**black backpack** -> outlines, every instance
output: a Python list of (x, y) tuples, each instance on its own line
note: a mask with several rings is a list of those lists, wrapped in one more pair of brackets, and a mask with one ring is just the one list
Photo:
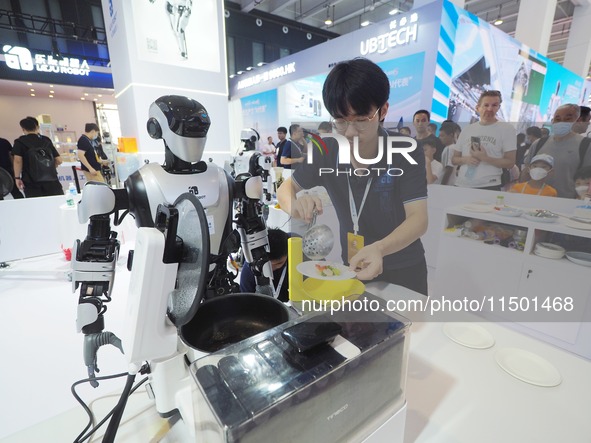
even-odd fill
[(28, 148), (25, 154), (26, 160), (26, 173), (32, 182), (48, 182), (57, 180), (57, 171), (55, 165), (55, 159), (52, 150), (51, 142), (46, 139), (41, 139), (42, 144), (39, 146), (33, 146), (29, 144), (22, 139), (19, 140)]
[[(585, 157), (587, 151), (591, 143), (591, 138), (585, 137), (581, 140), (579, 147), (579, 164), (577, 169), (580, 169), (582, 167)], [(530, 157), (530, 159), (534, 157), (539, 152), (541, 148), (547, 141), (550, 137), (543, 137), (538, 140), (536, 144), (535, 149)]]

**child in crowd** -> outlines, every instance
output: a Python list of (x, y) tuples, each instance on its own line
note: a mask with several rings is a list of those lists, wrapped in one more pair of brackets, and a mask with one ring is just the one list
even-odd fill
[(423, 148), (425, 156), (425, 161), (427, 184), (440, 184), (443, 176), (444, 169), (442, 164), (438, 161), (434, 159), (434, 156), (437, 151), (436, 147), (432, 140), (427, 139), (423, 141)]
[(591, 166), (586, 166), (578, 169), (574, 176), (575, 184), (575, 190), (577, 194), (577, 199), (591, 199)]
[(556, 197), (557, 195), (557, 190), (549, 185), (545, 183), (547, 177), (552, 171), (554, 163), (554, 158), (547, 154), (538, 154), (532, 158), (530, 165), (530, 181), (515, 184), (511, 187), (510, 192), (526, 194)]

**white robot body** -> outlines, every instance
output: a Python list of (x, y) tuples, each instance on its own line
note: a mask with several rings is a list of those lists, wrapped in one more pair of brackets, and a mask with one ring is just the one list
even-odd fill
[(122, 337), (125, 356), (128, 363), (140, 366), (142, 362), (171, 356), (177, 352), (177, 329), (167, 318), (168, 293), (174, 288), (179, 263), (163, 263), (163, 256), (165, 244), (164, 234), (155, 228), (140, 228), (137, 235), (135, 251), (128, 296), (125, 327)]
[[(136, 223), (140, 226), (150, 226), (156, 215), (158, 204), (172, 204), (178, 196), (185, 192), (195, 194), (206, 211), (210, 237), (210, 249), (213, 254), (218, 253), (230, 212), (230, 203), (228, 198), (229, 190), (227, 175), (223, 169), (212, 163), (208, 163), (206, 171), (195, 174), (172, 174), (165, 171), (160, 164), (151, 163), (144, 166), (126, 180), (126, 186), (130, 195), (137, 193), (140, 188), (145, 195), (143, 199), (147, 201), (150, 213), (146, 213), (147, 208), (143, 209), (143, 214), (139, 216), (140, 220), (136, 219)], [(135, 212), (137, 218), (142, 209), (138, 208)]]

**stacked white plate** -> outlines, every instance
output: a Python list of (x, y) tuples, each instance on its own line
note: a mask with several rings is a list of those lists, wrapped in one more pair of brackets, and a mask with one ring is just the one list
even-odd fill
[(572, 261), (574, 263), (585, 266), (590, 266), (591, 268), (591, 253), (582, 252), (574, 251), (570, 251), (565, 253), (568, 260)]
[(534, 254), (545, 258), (556, 259), (560, 259), (565, 256), (566, 250), (562, 247), (555, 244), (543, 242), (540, 242), (535, 245)]

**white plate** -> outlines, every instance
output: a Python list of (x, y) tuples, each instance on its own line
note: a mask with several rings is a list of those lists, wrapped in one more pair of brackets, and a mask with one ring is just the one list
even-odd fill
[(543, 223), (555, 223), (558, 219), (558, 217), (537, 217), (527, 212), (525, 212), (521, 215), (525, 218), (529, 220), (538, 222)]
[(574, 263), (585, 266), (591, 266), (591, 253), (580, 252), (576, 251), (568, 251), (570, 252), (566, 252), (566, 258)]
[(516, 217), (520, 216), (524, 213), (521, 209), (506, 207), (505, 207), (498, 210), (497, 213), (502, 216), (512, 217)]
[[(296, 268), (298, 272), (308, 277), (321, 280), (342, 280), (351, 279), (356, 277), (356, 273), (349, 270), (347, 266), (340, 264), (332, 262), (324, 261), (305, 261), (298, 264)], [(335, 267), (342, 273), (337, 276), (324, 276), (320, 275), (316, 268), (316, 264), (325, 265), (329, 265)]]
[(591, 230), (591, 223), (583, 223), (568, 219), (564, 219), (564, 225), (570, 227), (577, 229), (586, 230)]
[(466, 347), (476, 349), (486, 349), (492, 347), (495, 342), (494, 337), (484, 328), (477, 324), (469, 323), (446, 323), (443, 327), (443, 331), (445, 335), (455, 342)]
[(549, 253), (543, 252), (537, 249), (534, 249), (533, 253), (537, 256), (549, 259), (557, 259), (557, 260), (561, 259), (564, 255), (565, 254), (559, 255), (561, 256), (551, 254)]
[(469, 204), (464, 204), (463, 209), (468, 211), (471, 212), (475, 212), (484, 213), (491, 212), (494, 208), (494, 206), (490, 204), (478, 203), (473, 203)]
[(562, 381), (562, 377), (556, 367), (546, 360), (538, 355), (522, 349), (514, 348), (504, 348), (498, 350), (495, 356), (496, 362), (501, 368), (514, 377), (520, 380), (533, 385), (545, 387), (551, 387), (559, 385)]

